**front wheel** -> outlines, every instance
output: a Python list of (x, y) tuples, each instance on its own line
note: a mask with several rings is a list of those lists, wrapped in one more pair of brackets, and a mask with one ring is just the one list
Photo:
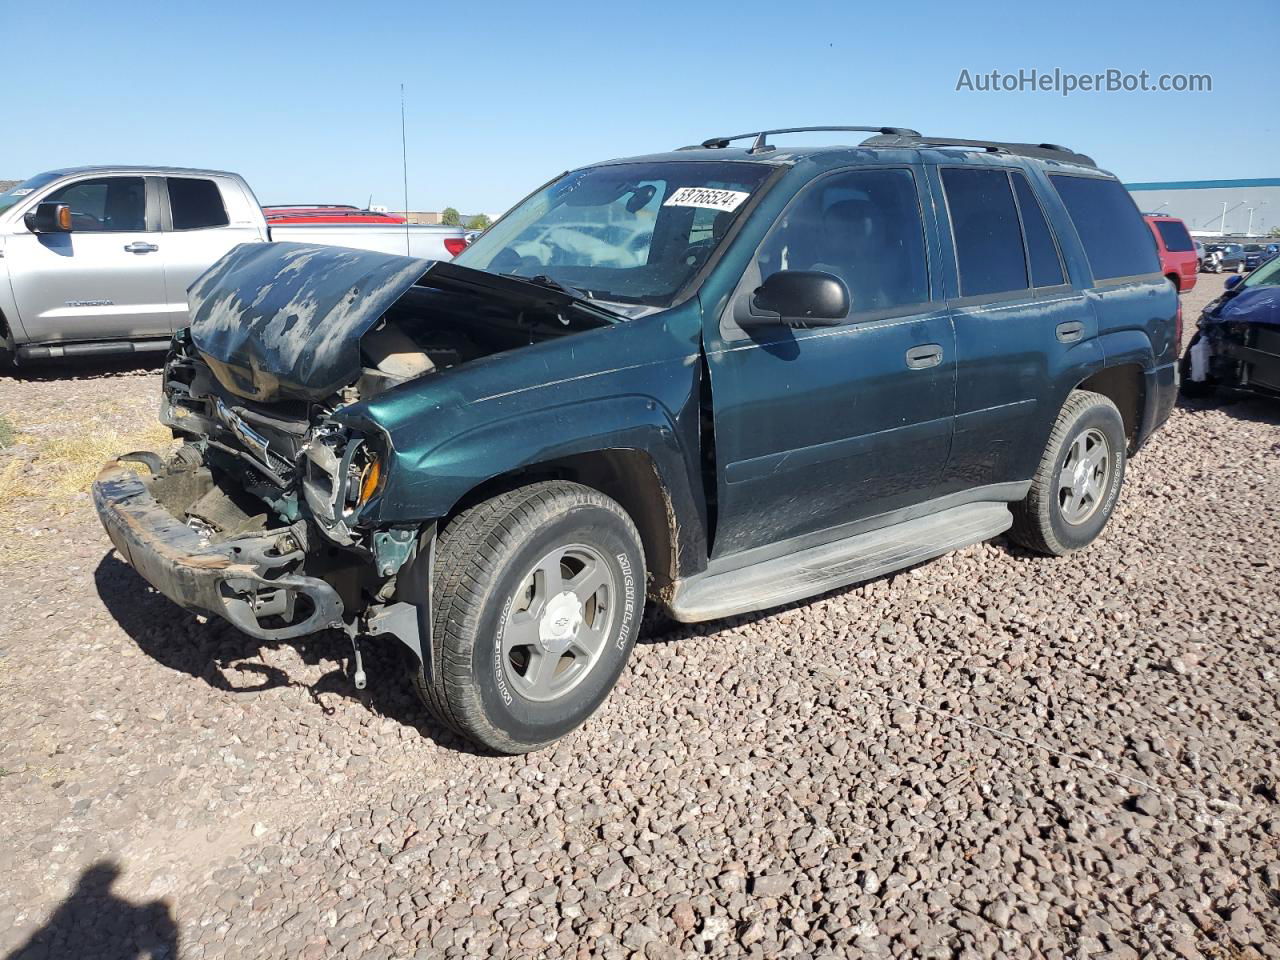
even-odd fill
[(1026, 547), (1050, 555), (1062, 555), (1088, 545), (1102, 532), (1114, 509), (1124, 477), (1127, 451), (1123, 420), (1114, 403), (1103, 395), (1086, 391), (1075, 391), (1069, 396), (1058, 417), (1026, 499), (1012, 506), (1014, 523), (1009, 536)]
[(493, 498), (460, 513), (441, 531), (435, 552), (430, 663), (414, 670), (415, 685), (426, 706), (441, 722), (484, 747), (503, 753), (525, 753), (554, 741), (582, 724), (611, 691), (626, 663), (637, 636), (645, 597), (645, 564), (640, 539), (632, 521), (616, 502), (595, 490), (567, 481), (533, 483)]

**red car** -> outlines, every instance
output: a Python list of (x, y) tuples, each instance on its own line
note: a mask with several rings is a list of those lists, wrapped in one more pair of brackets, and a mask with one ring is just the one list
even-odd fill
[(1162, 272), (1171, 280), (1179, 293), (1186, 292), (1194, 288), (1198, 278), (1198, 258), (1194, 243), (1183, 221), (1174, 217), (1155, 214), (1144, 214), (1144, 218), (1152, 231), (1159, 254)]
[(405, 218), (396, 215), (363, 209), (351, 205), (333, 204), (282, 204), (262, 207), (263, 214), (269, 224), (319, 224), (328, 223), (351, 224), (405, 224)]

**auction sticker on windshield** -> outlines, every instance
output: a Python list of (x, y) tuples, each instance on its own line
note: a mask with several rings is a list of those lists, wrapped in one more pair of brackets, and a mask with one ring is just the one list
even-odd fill
[(680, 187), (663, 204), (668, 207), (677, 206), (706, 208), (729, 212), (737, 209), (749, 196), (748, 192), (704, 187)]

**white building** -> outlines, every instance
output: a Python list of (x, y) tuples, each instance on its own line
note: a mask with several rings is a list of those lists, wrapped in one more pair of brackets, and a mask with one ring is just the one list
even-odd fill
[(1125, 184), (1142, 212), (1171, 215), (1182, 219), (1193, 234), (1203, 236), (1216, 236), (1226, 234), (1265, 236), (1275, 227), (1280, 227), (1280, 178), (1159, 182)]

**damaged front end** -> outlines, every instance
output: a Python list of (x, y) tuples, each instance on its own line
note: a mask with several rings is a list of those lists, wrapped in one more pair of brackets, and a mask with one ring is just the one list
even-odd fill
[(368, 414), (366, 401), (408, 383), (495, 353), (611, 323), (610, 317), (567, 292), (451, 265), (362, 251), (288, 244), (247, 244), (234, 249), (197, 281), (190, 291), (191, 327), (175, 335), (165, 367), (160, 418), (184, 444), (166, 462), (151, 454), (127, 455), (104, 467), (94, 486), (95, 503), (104, 526), (121, 554), (159, 591), (183, 607), (226, 618), (248, 634), (267, 640), (288, 640), (326, 628), (343, 629), (352, 637), (392, 634), (422, 659), (430, 577), (416, 574), (411, 588), (401, 582), (410, 571), (429, 571), (436, 517), (417, 518), (411, 524), (380, 522), (380, 497), (397, 460), (391, 438)]
[(94, 486), (95, 507), (115, 546), (132, 566), (165, 596), (188, 609), (224, 617), (246, 633), (264, 640), (289, 640), (327, 629), (342, 629), (352, 636), (392, 633), (417, 655), (421, 650), (416, 611), (394, 601), (397, 575), (432, 532), (432, 527), (380, 527), (363, 511), (378, 494), (386, 441), (331, 420), (340, 407), (325, 403), (278, 403), (270, 407), (228, 394), (184, 336), (179, 334), (166, 364), (160, 418), (184, 442), (167, 461), (152, 454), (128, 454), (103, 468)]
[(1280, 398), (1280, 288), (1269, 284), (1237, 284), (1207, 306), (1198, 323), (1198, 331), (1187, 351), (1182, 372), (1184, 382), (1193, 388), (1219, 387)]

